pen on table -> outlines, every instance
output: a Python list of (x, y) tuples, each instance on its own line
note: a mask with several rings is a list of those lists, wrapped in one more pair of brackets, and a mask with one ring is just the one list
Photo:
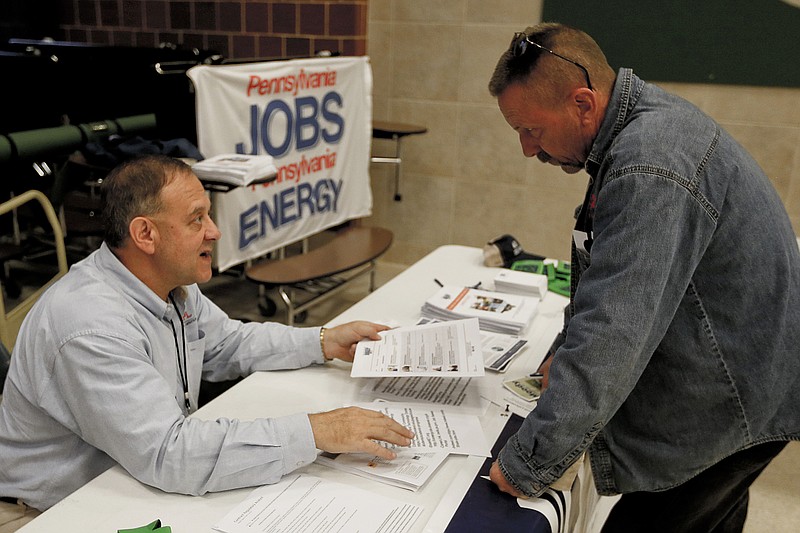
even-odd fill
[(439, 287), (443, 287), (443, 285), (438, 279), (434, 278), (433, 280)]

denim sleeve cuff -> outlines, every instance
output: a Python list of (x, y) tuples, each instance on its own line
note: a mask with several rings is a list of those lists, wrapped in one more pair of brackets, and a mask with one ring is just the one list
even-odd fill
[(519, 446), (517, 435), (513, 435), (508, 441), (501, 451), (498, 456), (498, 464), (502, 472), (511, 485), (519, 491), (529, 497), (534, 497), (540, 495), (548, 486), (534, 477), (528, 465), (518, 452)]
[(308, 415), (303, 413), (281, 417), (276, 420), (280, 428), (280, 444), (283, 450), (284, 475), (313, 462), (317, 456), (317, 451)]

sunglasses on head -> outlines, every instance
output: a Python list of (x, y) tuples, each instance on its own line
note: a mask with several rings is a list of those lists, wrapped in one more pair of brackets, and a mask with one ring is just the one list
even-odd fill
[(584, 75), (587, 86), (590, 90), (593, 90), (588, 71), (583, 65), (573, 60), (563, 56), (544, 46), (531, 40), (525, 32), (516, 32), (511, 44), (511, 50), (514, 57), (522, 57), (533, 47), (539, 50), (547, 52), (580, 68)]

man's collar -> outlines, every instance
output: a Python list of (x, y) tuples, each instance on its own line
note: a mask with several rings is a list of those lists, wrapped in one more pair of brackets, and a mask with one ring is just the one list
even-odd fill
[(586, 161), (587, 172), (594, 177), (597, 173), (608, 149), (618, 133), (622, 130), (630, 112), (635, 105), (644, 82), (637, 77), (630, 68), (621, 68), (618, 72), (613, 90), (609, 100), (605, 115)]

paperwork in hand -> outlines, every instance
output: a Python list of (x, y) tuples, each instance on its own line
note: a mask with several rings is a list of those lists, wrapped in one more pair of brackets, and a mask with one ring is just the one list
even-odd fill
[(424, 317), (433, 318), (441, 320), (451, 320), (475, 317), (479, 319), (480, 329), (497, 333), (518, 334), (527, 326), (536, 314), (539, 303), (538, 298), (456, 286), (444, 286), (432, 297), (427, 300), (422, 307), (421, 312)]
[(428, 480), (450, 453), (443, 451), (433, 451), (425, 452), (402, 448), (393, 448), (397, 455), (396, 459), (388, 460), (375, 456), (362, 453), (337, 453), (322, 452), (317, 458), (316, 462), (323, 465), (394, 486), (414, 491), (418, 489)]
[(352, 531), (382, 533), (403, 533), (409, 531), (422, 512), (422, 507), (400, 502), (350, 486), (307, 475), (288, 475), (276, 484), (263, 486), (251, 492), (249, 496), (214, 526), (215, 530), (225, 533), (251, 533), (268, 531), (272, 533), (285, 533), (301, 531)]
[(271, 156), (265, 155), (222, 154), (200, 161), (192, 166), (193, 171), (201, 181), (206, 182), (224, 184), (236, 187), (269, 181), (277, 176), (277, 169)]
[(417, 376), (459, 377), (484, 375), (484, 369), (478, 320), (470, 319), (398, 328), (381, 332), (381, 341), (362, 341), (358, 343), (351, 371), (351, 377), (384, 377)]

